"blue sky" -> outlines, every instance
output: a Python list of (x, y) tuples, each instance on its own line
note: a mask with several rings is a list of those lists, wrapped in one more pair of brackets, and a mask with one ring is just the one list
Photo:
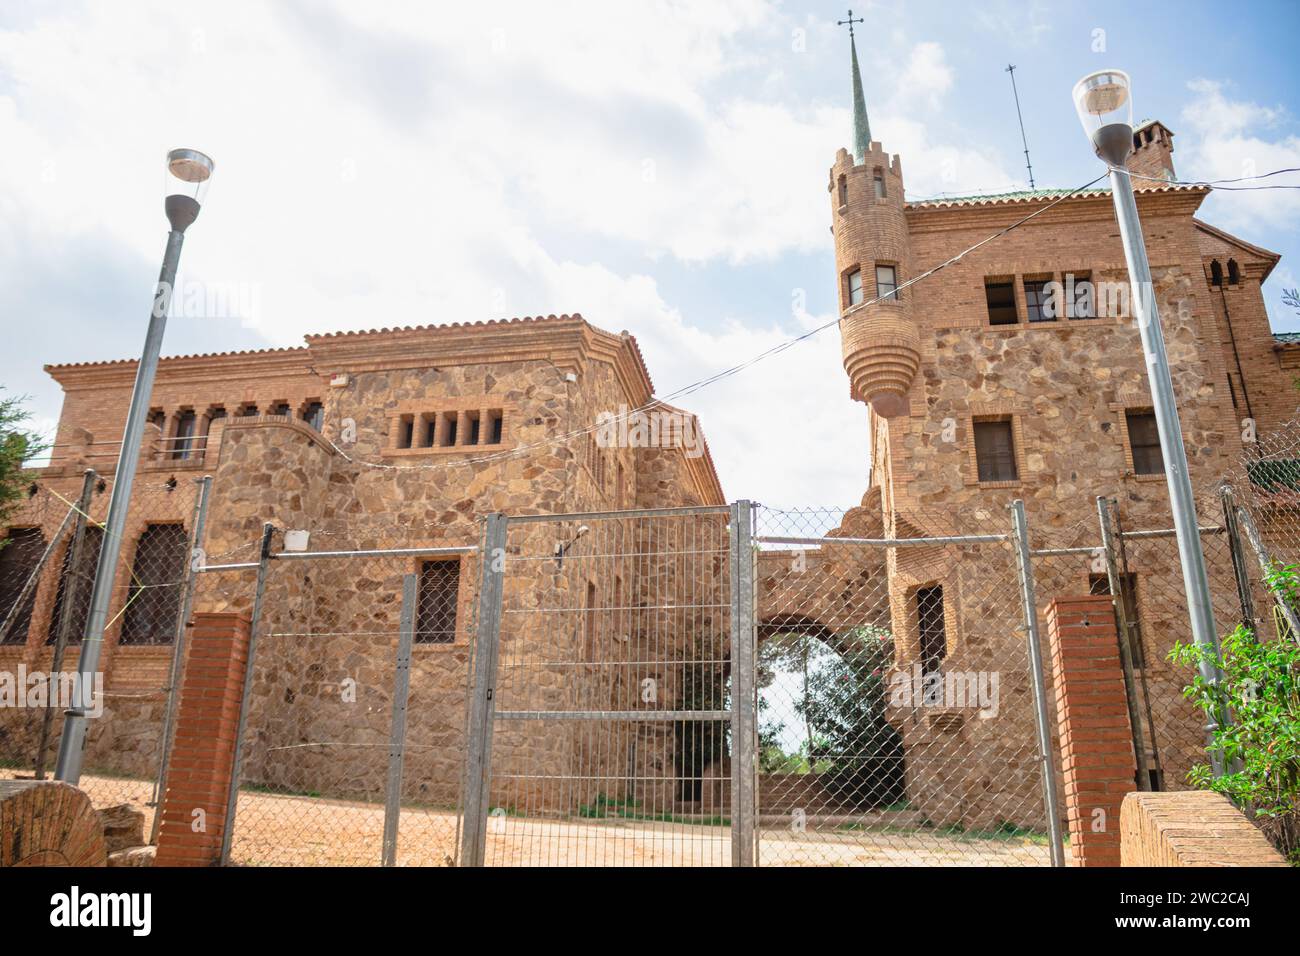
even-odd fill
[[(40, 365), (137, 355), (163, 241), (161, 156), (176, 144), (208, 149), (218, 163), (208, 203), (187, 241), (180, 292), (195, 294), (168, 326), (167, 354), (295, 344), (303, 333), (578, 311), (600, 327), (636, 333), (662, 394), (833, 317), (834, 272), (825, 181), (836, 148), (849, 143), (848, 41), (838, 5), (761, 2), (495, 4), (487, 15), (477, 5), (236, 3), (218, 5), (7, 3), (0, 14), (0, 313), (11, 332), (0, 384), (27, 395), (43, 428), (58, 416), (58, 390)], [(1115, 65), (1133, 74), (1136, 115), (1161, 119), (1175, 131), (1179, 177), (1220, 178), (1300, 165), (1294, 3), (1169, 4), (1164, 15), (1118, 3), (857, 3), (859, 48), (875, 138), (901, 155), (910, 196), (1020, 189), (1026, 180), (1006, 64), (1015, 63), (1038, 186), (1078, 186), (1101, 172), (1072, 113), (1069, 88), (1083, 72)], [(727, 493), (778, 504), (855, 502), (866, 486), (866, 409), (849, 402), (833, 330), (684, 402), (701, 416)], [(1300, 329), (1300, 319), (1278, 302), (1281, 286), (1298, 285), (1300, 189), (1216, 194), (1202, 208), (1203, 218), (1285, 256), (1266, 290), (1276, 330)]]

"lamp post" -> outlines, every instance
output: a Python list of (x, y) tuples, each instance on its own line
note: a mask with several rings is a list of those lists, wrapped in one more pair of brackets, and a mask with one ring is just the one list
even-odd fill
[[(1124, 71), (1109, 69), (1091, 73), (1077, 82), (1072, 93), (1077, 114), (1098, 156), (1108, 164), (1111, 189), (1130, 278), (1134, 314), (1137, 320), (1151, 391), (1184, 581), (1193, 640), (1202, 647), (1219, 647), (1188, 465), (1157, 304), (1131, 180), (1125, 164), (1133, 149), (1131, 86), (1129, 77)], [(1211, 684), (1218, 683), (1218, 671), (1209, 661), (1202, 661), (1199, 672)], [(1211, 746), (1208, 753), (1216, 776), (1223, 772), (1221, 755)], [(1212, 718), (1205, 728), (1208, 737), (1217, 726)]]
[(91, 596), (90, 608), (83, 638), (72, 705), (66, 712), (56, 767), (56, 778), (76, 785), (80, 778), (86, 732), (86, 712), (93, 704), (92, 695), (122, 541), (138, 459), (185, 230), (196, 220), (214, 167), (212, 159), (195, 149), (174, 149), (167, 154), (165, 211), (170, 227), (143, 350), (138, 366), (114, 479)]

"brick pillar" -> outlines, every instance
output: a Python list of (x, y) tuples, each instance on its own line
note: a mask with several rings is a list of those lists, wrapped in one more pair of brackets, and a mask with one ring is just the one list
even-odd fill
[[(194, 613), (188, 640), (188, 650), (166, 791), (163, 797), (156, 866), (193, 866), (218, 864), (226, 817), (226, 804), (249, 640), (249, 619), (240, 613)], [(196, 818), (195, 809), (204, 813)]]
[(1062, 763), (1063, 780), (1073, 864), (1084, 866), (1120, 866), (1121, 807), (1125, 794), (1135, 790), (1135, 761), (1113, 607), (1109, 596), (1059, 597), (1050, 604), (1047, 617)]

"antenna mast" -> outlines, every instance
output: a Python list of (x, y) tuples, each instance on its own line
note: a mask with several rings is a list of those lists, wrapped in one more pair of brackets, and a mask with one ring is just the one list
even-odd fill
[(1028, 172), (1030, 190), (1035, 189), (1035, 185), (1025, 131), (1014, 73), (1016, 68), (1014, 65), (1008, 65), (1004, 71), (1010, 74), (1022, 139)]

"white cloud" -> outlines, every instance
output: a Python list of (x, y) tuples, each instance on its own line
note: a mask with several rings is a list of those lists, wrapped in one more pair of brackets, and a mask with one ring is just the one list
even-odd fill
[[(1275, 170), (1300, 167), (1300, 137), (1293, 135), (1268, 136), (1284, 117), (1284, 110), (1247, 101), (1229, 99), (1221, 82), (1200, 79), (1187, 84), (1194, 96), (1180, 114), (1185, 131), (1176, 141), (1175, 164), (1180, 179), (1219, 180), (1259, 176)], [(1209, 196), (1203, 213), (1228, 229), (1253, 229), (1292, 226), (1300, 212), (1300, 189), (1223, 189)], [(1229, 186), (1300, 185), (1300, 176), (1289, 174)]]

